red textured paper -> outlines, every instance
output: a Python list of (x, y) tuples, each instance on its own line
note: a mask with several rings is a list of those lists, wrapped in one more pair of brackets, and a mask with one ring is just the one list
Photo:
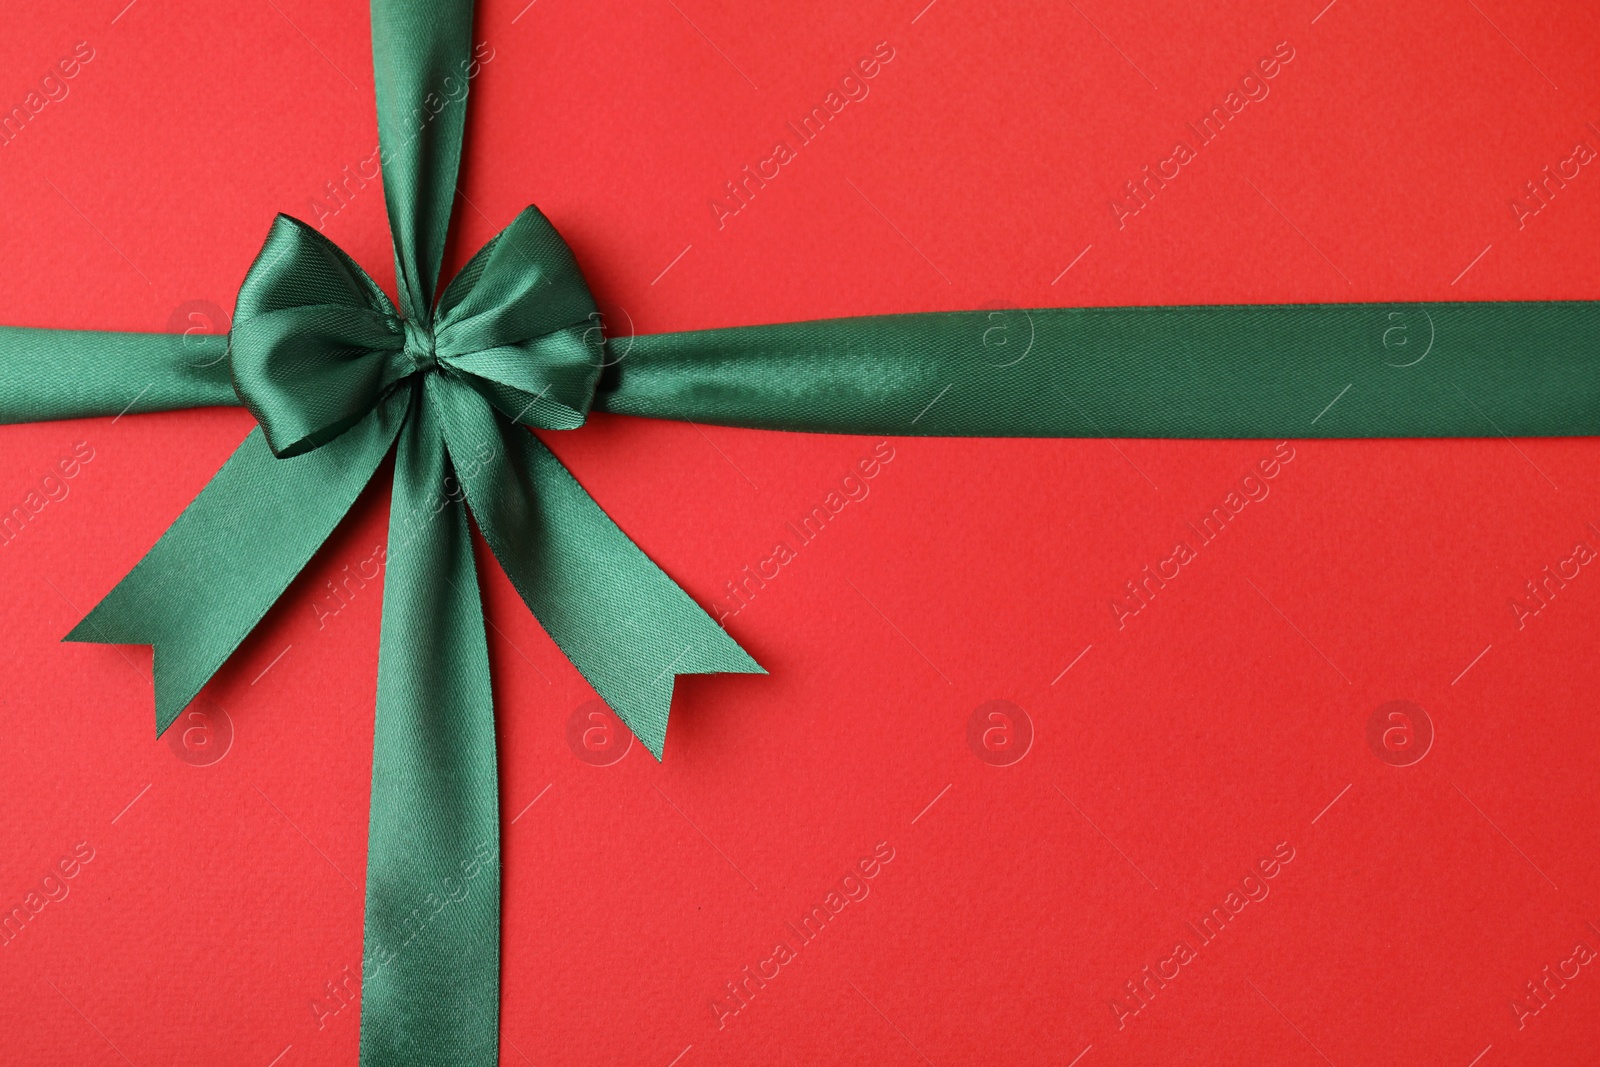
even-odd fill
[[(794, 435), (600, 417), (578, 432), (543, 435), (620, 525), (710, 611), (785, 541), (795, 553), (725, 623), (771, 674), (681, 681), (663, 763), (583, 728), (592, 696), (481, 550), (499, 723), (504, 850), (503, 1063), (782, 1064), (1584, 1064), (1600, 1041), (1599, 837), (1594, 781), (1600, 580), (1575, 547), (1600, 548), (1600, 449), (1590, 440), (1302, 441), (1210, 544), (1194, 532), (1276, 442), (1000, 441)], [(733, 3), (722, 0), (583, 4), (491, 0), (474, 33), (494, 50), (474, 88), (451, 269), (532, 201), (570, 241), (615, 334), (922, 310), (1040, 306), (1354, 300), (1407, 301), (1600, 297), (1600, 169), (1552, 183), (1580, 143), (1600, 149), (1600, 36), (1591, 4), (1566, 2), (1205, 4)], [(148, 650), (58, 643), (149, 547), (251, 428), (242, 410), (217, 410), (0, 428), (0, 512), (49, 487), (56, 496), (1, 548), (0, 917), (22, 907), (0, 946), (0, 1061), (22, 1064), (353, 1064), (358, 1050), (364, 857), (381, 580), (329, 596), (384, 541), (388, 488), (382, 478), (169, 738), (154, 738)], [(388, 286), (394, 275), (378, 185), (324, 196), (377, 147), (365, 3), (21, 3), (0, 41), (0, 105), (23, 103), (82, 41), (94, 55), (0, 146), (0, 275), (8, 324), (132, 330), (217, 329), (275, 211), (314, 220)], [(893, 54), (808, 144), (790, 130), (881, 44)], [(733, 214), (710, 206), (781, 140), (794, 155)], [(1182, 140), (1194, 154), (1136, 213), (1111, 205)], [(1194, 555), (1131, 616), (1111, 607), (1183, 541)], [(846, 489), (856, 495), (804, 546), (787, 526)], [(1190, 128), (1235, 92), (1255, 94), (1208, 144)], [(877, 849), (882, 861), (835, 915), (827, 897)], [(1270, 80), (1240, 81), (1273, 53), (1292, 53)], [(828, 920), (809, 941), (794, 928), (817, 905)], [(844, 484), (875, 447), (893, 459)]]

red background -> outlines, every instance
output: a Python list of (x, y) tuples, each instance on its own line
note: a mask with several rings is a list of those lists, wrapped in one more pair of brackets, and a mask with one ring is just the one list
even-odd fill
[[(684, 679), (660, 766), (636, 745), (610, 767), (582, 762), (567, 742), (567, 719), (592, 696), (482, 552), (499, 720), (505, 869), (503, 1063), (1030, 1063), (1591, 1063), (1600, 1034), (1600, 966), (1589, 964), (1520, 1029), (1510, 1002), (1583, 940), (1600, 950), (1600, 828), (1594, 795), (1600, 580), (1586, 568), (1520, 631), (1509, 601), (1600, 521), (1597, 444), (1588, 440), (1299, 442), (1271, 490), (1119, 632), (1108, 603), (1266, 454), (1271, 442), (896, 440), (872, 487), (727, 625), (771, 675)], [(1600, 298), (1600, 175), (1591, 164), (1520, 230), (1508, 202), (1582, 140), (1600, 149), (1600, 37), (1590, 3), (1290, 3), (976, 5), (965, 0), (744, 5), (723, 0), (593, 4), (491, 0), (475, 30), (495, 51), (474, 88), (451, 268), (534, 201), (570, 241), (616, 333), (970, 307), (1293, 301)], [(147, 649), (61, 644), (58, 639), (136, 562), (251, 428), (242, 410), (217, 410), (0, 428), (0, 504), (8, 511), (80, 440), (95, 456), (19, 538), (1, 549), (0, 909), (15, 907), (79, 841), (95, 856), (0, 954), (0, 1060), (52, 1064), (353, 1064), (358, 1050), (354, 1008), (319, 1018), (311, 1006), (359, 957), (379, 597), (375, 584), (318, 627), (324, 585), (384, 539), (388, 485), (381, 480), (199, 702), (234, 732), (223, 759), (195, 767), (154, 736)], [(15, 104), (81, 39), (96, 56), (0, 155), (0, 277), (10, 324), (162, 331), (191, 300), (226, 309), (275, 212), (297, 213), (376, 144), (365, 3), (19, 3), (0, 42), (0, 100)], [(596, 417), (582, 431), (544, 436), (625, 530), (708, 608), (878, 441)], [(857, 102), (719, 231), (707, 203), (882, 40), (896, 52)], [(1120, 231), (1109, 201), (1283, 40), (1296, 50), (1270, 89)], [(880, 840), (896, 858), (722, 1030), (709, 1003)], [(1295, 850), (1270, 887), (1121, 1029), (1110, 1002), (1281, 841)], [(1420, 763), (1392, 767), (1367, 745), (1367, 720), (1390, 699), (1420, 704), (1437, 734)], [(326, 231), (388, 286), (394, 273), (376, 185), (326, 221)], [(992, 698), (1021, 705), (1036, 735), (1024, 760), (991, 767), (968, 745), (968, 717)]]

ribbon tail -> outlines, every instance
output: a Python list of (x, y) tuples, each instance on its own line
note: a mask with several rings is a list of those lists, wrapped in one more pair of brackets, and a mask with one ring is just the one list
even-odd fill
[(479, 528), (518, 592), (556, 644), (658, 760), (662, 754), (673, 687), (677, 674), (766, 672), (622, 532), (539, 439), (497, 415), (487, 401), (469, 386), (432, 376), (426, 384), (430, 400), (436, 401), (456, 470)]
[(266, 613), (347, 512), (387, 452), (402, 421), (407, 390), (399, 392), (335, 442), (304, 455), (284, 460), (273, 456), (258, 426), (149, 552), (64, 639), (79, 642), (152, 645), (158, 734), (170, 725)]
[(0, 362), (5, 382), (0, 391), (0, 424), (82, 418), (239, 404), (230, 382), (227, 335), (109, 332), (0, 327)]
[(492, 1067), (498, 1063), (499, 896), (500, 890), (497, 770), (493, 712), (484, 624), (465, 507), (445, 489), (451, 471), (439, 425), (420, 395), (397, 450), (382, 617), (369, 830), (360, 1058), (363, 1067), (434, 1064)]
[(1553, 301), (1021, 309), (880, 316), (651, 335), (610, 341), (612, 363), (594, 401), (594, 411), (735, 426), (813, 432), (967, 437), (1315, 438), (1600, 435), (1600, 380), (1594, 354), (1600, 331), (1600, 301)]

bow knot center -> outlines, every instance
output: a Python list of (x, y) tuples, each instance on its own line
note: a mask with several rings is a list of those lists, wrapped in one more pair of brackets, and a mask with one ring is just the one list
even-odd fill
[(406, 319), (402, 321), (405, 339), (404, 352), (410, 357), (414, 372), (426, 372), (437, 369), (438, 365), (433, 331), (429, 325)]

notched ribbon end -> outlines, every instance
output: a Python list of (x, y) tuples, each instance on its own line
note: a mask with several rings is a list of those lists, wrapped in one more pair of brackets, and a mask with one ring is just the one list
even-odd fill
[[(709, 648), (688, 650), (681, 658), (687, 662), (672, 665), (640, 690), (623, 697), (602, 694), (606, 701), (658, 762), (662, 761), (670, 708), (677, 680), (680, 676), (726, 674), (767, 675), (767, 671), (719, 627), (709, 637)], [(710, 616), (704, 616), (705, 623), (710, 624)]]
[(123, 632), (108, 634), (101, 623), (94, 618), (98, 606), (61, 638), (61, 642), (106, 645), (142, 645), (152, 649), (152, 673), (154, 677), (156, 738), (160, 738), (196, 697), (204, 684), (204, 679), (199, 685), (186, 684), (177, 671), (161, 671), (161, 650), (153, 640)]

